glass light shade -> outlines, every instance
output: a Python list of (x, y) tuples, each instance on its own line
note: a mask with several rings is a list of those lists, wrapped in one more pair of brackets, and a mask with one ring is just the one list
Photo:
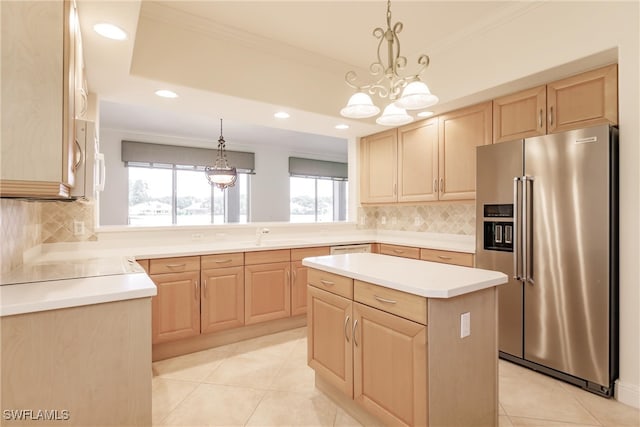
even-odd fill
[(405, 87), (400, 98), (396, 102), (396, 106), (410, 110), (422, 109), (434, 105), (439, 101), (438, 97), (432, 94), (431, 93), (427, 85), (421, 81), (413, 81)]
[(363, 92), (358, 92), (351, 96), (346, 107), (341, 110), (340, 112), (342, 116), (350, 118), (367, 118), (372, 117), (379, 113), (380, 111), (379, 107), (375, 106), (372, 101), (370, 96)]
[(394, 103), (390, 103), (384, 110), (382, 115), (376, 119), (376, 123), (387, 126), (398, 126), (406, 124), (412, 122), (413, 118), (409, 115), (407, 113), (405, 109), (397, 107)]
[(205, 169), (205, 174), (208, 181), (211, 185), (214, 185), (221, 189), (234, 186), (236, 182), (237, 178), (237, 172), (235, 167), (211, 167), (207, 166)]

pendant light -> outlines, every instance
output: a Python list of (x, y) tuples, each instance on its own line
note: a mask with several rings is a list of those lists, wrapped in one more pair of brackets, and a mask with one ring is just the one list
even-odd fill
[(237, 178), (237, 172), (235, 167), (230, 167), (227, 160), (225, 150), (226, 142), (223, 136), (222, 127), (222, 119), (220, 119), (220, 123), (221, 133), (218, 142), (217, 157), (214, 166), (205, 166), (205, 175), (210, 185), (214, 185), (222, 190), (235, 185)]
[(391, 103), (386, 107), (382, 115), (375, 122), (391, 126), (409, 122), (413, 120), (405, 111), (423, 109), (437, 103), (439, 98), (431, 93), (427, 85), (420, 79), (420, 75), (429, 66), (429, 57), (423, 54), (419, 56), (417, 61), (419, 68), (415, 74), (400, 76), (407, 64), (407, 58), (400, 55), (400, 43), (398, 35), (403, 29), (402, 21), (391, 24), (391, 2), (388, 0), (386, 17), (387, 25), (386, 30), (380, 27), (374, 29), (373, 34), (378, 40), (377, 60), (371, 64), (369, 68), (373, 81), (361, 84), (355, 71), (349, 71), (345, 77), (346, 84), (357, 91), (349, 100), (347, 106), (340, 111), (342, 116), (350, 118), (360, 119), (374, 116), (380, 112), (380, 108), (373, 104), (370, 95), (375, 95), (383, 99), (388, 99), (396, 108), (390, 108)]

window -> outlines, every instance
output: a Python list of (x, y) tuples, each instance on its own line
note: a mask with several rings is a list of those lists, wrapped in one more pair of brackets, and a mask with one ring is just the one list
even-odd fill
[(334, 180), (309, 177), (290, 177), (290, 221), (298, 223), (307, 222), (323, 222), (342, 221), (346, 220), (347, 181), (338, 181)]
[(129, 182), (128, 221), (130, 225), (197, 225), (248, 222), (249, 194), (249, 173), (239, 173), (236, 185), (223, 191), (207, 182), (202, 167), (159, 164), (137, 164), (128, 162)]

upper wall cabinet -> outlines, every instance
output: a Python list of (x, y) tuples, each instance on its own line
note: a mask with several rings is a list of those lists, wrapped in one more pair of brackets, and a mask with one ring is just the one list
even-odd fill
[(560, 132), (573, 129), (605, 123), (618, 124), (617, 89), (617, 64), (609, 66), (551, 83), (547, 85), (548, 127), (548, 133)]
[(617, 124), (617, 66), (615, 64), (551, 83), (495, 99), (493, 107), (493, 133), (494, 143), (580, 128), (605, 123)]
[(447, 113), (438, 117), (439, 127), (439, 200), (470, 200), (475, 199), (476, 165), (476, 147), (491, 144), (492, 140), (492, 102), (487, 102)]
[(1, 103), (8, 108), (2, 108), (0, 195), (4, 197), (67, 198), (74, 183), (74, 172), (82, 158), (75, 142), (75, 75), (76, 35), (78, 27), (75, 5), (71, 0), (57, 0), (36, 2), (24, 1), (0, 2), (1, 14), (2, 64)]
[(493, 136), (494, 142), (502, 142), (546, 134), (546, 85), (533, 88), (525, 90), (517, 93), (498, 98), (493, 101)]
[(388, 203), (397, 201), (397, 160), (398, 156), (397, 145), (397, 129), (394, 128), (383, 132), (365, 137), (360, 142), (360, 175), (361, 179), (360, 186), (360, 191), (361, 203)]
[(361, 203), (384, 203), (429, 201), (438, 199), (437, 189), (438, 171), (438, 119), (433, 119), (421, 121), (366, 137), (361, 140)]

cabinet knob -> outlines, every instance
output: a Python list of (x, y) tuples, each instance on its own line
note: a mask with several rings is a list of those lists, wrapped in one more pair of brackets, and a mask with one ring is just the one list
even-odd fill
[(441, 193), (444, 192), (444, 178), (440, 178), (440, 191)]
[(553, 106), (551, 106), (549, 110), (548, 120), (549, 124), (549, 126), (553, 126)]
[(357, 318), (354, 323), (352, 333), (353, 341), (356, 347), (357, 346), (359, 345), (356, 338), (356, 331), (358, 322)]
[(198, 298), (198, 295), (199, 285), (197, 280), (195, 280), (194, 283), (194, 297), (197, 301)]
[(345, 338), (347, 342), (350, 342), (350, 339), (348, 335), (348, 326), (347, 328), (350, 318), (350, 316), (346, 316), (344, 324), (344, 332)]

